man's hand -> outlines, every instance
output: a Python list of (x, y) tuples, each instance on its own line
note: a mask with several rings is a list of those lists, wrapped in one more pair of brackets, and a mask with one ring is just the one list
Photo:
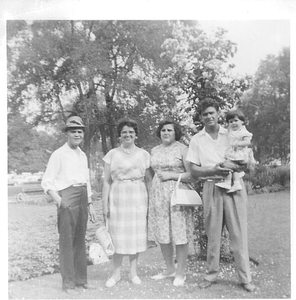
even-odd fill
[(57, 191), (49, 190), (48, 193), (49, 194), (56, 204), (58, 208), (61, 206), (61, 202), (62, 200), (60, 196)]
[(232, 169), (227, 167), (223, 164), (225, 163), (219, 163), (221, 164), (217, 164), (214, 168), (214, 173), (215, 175), (224, 176), (222, 177), (229, 175), (229, 173), (234, 172), (231, 170)]
[(54, 200), (56, 201), (56, 204), (58, 208), (61, 207), (61, 202), (62, 200), (60, 196), (56, 199), (58, 200)]
[(229, 160), (225, 161), (222, 165), (224, 168), (228, 168), (235, 172), (237, 172), (244, 171), (246, 167), (247, 166), (241, 165), (241, 166)]

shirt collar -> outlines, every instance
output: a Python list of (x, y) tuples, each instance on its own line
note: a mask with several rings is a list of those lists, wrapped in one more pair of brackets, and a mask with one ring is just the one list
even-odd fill
[[(75, 150), (71, 149), (67, 142), (66, 142), (63, 147), (64, 147), (65, 151), (68, 151), (66, 152), (70, 151), (71, 151), (71, 152)], [(80, 151), (78, 152), (82, 152), (82, 151), (78, 145), (78, 148), (76, 148)]]
[[(219, 130), (218, 134), (228, 134), (228, 133), (227, 129), (223, 127), (220, 125), (219, 126)], [(209, 134), (205, 131), (205, 126), (200, 132), (200, 134), (207, 135), (205, 134)]]

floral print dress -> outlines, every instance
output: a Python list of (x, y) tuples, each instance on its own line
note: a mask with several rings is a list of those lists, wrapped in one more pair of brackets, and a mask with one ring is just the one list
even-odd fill
[[(183, 164), (182, 153), (185, 150), (186, 146), (177, 141), (166, 147), (160, 145), (153, 148), (151, 152), (151, 166), (155, 174), (153, 178), (150, 198), (149, 201), (148, 226), (148, 240), (164, 244), (174, 242), (176, 245), (188, 243), (192, 238), (194, 226), (193, 215), (193, 208), (191, 207), (177, 206), (171, 207), (170, 203), (173, 190), (176, 184), (176, 180), (170, 180), (161, 182), (157, 174), (164, 171), (181, 173), (186, 172)], [(184, 183), (180, 183), (180, 188), (189, 188), (189, 185)]]

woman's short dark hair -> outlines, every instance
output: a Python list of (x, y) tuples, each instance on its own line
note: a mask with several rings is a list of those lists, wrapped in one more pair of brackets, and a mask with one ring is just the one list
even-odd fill
[(234, 117), (236, 117), (243, 122), (245, 122), (245, 117), (242, 111), (237, 109), (235, 110), (231, 110), (226, 113), (226, 121), (228, 124), (229, 120), (236, 118)]
[(121, 132), (124, 126), (132, 127), (134, 130), (136, 134), (137, 137), (138, 133), (138, 126), (136, 122), (134, 120), (130, 119), (122, 119), (124, 120), (120, 120), (117, 125), (117, 133), (119, 138), (121, 134)]
[(173, 121), (165, 120), (167, 121), (164, 121), (160, 122), (156, 131), (156, 135), (158, 138), (162, 138), (160, 137), (160, 133), (162, 129), (165, 125), (169, 125), (169, 124), (173, 125), (175, 133), (175, 140), (178, 141), (179, 141), (182, 135), (182, 132), (178, 124)]
[(207, 97), (208, 98), (205, 98), (198, 103), (197, 110), (198, 113), (201, 114), (209, 107), (214, 107), (218, 113), (219, 109), (219, 103), (215, 100), (211, 98)]

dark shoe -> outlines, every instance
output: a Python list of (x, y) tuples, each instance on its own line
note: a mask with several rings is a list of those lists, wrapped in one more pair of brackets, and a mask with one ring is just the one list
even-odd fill
[(94, 290), (97, 288), (88, 284), (77, 284), (77, 286), (76, 284), (77, 288), (84, 289)]
[(64, 287), (63, 292), (69, 295), (76, 295), (80, 292), (78, 291), (74, 288), (65, 288)]
[(213, 284), (218, 283), (215, 281), (209, 281), (205, 279), (200, 283), (199, 288), (204, 289), (208, 288)]
[(255, 289), (255, 285), (254, 285), (251, 283), (242, 283), (241, 285), (243, 288), (244, 289), (248, 292), (253, 292)]

